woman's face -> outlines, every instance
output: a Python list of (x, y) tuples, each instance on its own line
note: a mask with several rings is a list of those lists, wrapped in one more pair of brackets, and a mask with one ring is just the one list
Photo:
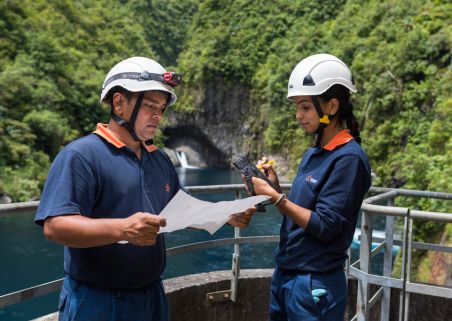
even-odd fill
[(306, 132), (311, 133), (315, 133), (320, 123), (320, 119), (310, 96), (297, 96), (293, 98), (293, 100), (296, 107), (296, 118), (300, 125)]

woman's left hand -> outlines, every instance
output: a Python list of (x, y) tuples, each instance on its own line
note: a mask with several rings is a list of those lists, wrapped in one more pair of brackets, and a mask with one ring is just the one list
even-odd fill
[(232, 215), (228, 222), (231, 225), (235, 227), (244, 228), (248, 227), (249, 224), (254, 213), (255, 213), (256, 209), (257, 208), (253, 207), (248, 209), (245, 212), (241, 213), (237, 213)]
[(271, 197), (271, 200), (276, 199), (279, 197), (280, 193), (271, 187), (267, 182), (262, 179), (256, 177), (252, 177), (252, 182), (255, 194), (258, 195), (267, 195)]

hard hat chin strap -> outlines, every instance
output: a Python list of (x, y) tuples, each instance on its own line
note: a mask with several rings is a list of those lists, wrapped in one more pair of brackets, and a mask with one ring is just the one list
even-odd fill
[(321, 139), (323, 134), (323, 129), (325, 128), (330, 124), (330, 120), (334, 118), (337, 114), (331, 115), (326, 115), (324, 114), (317, 96), (311, 96), (311, 98), (318, 114), (320, 119), (320, 122), (316, 132), (317, 137), (315, 146), (320, 146)]
[[(115, 114), (112, 107), (111, 114), (111, 118), (115, 121), (121, 126), (125, 128), (130, 134), (132, 138), (136, 141), (141, 141), (138, 137), (135, 131), (135, 122), (141, 106), (143, 100), (144, 94), (144, 92), (139, 92), (134, 108), (130, 117), (129, 121), (124, 120), (123, 118)], [(145, 142), (146, 145), (152, 145), (154, 140), (150, 139), (146, 141)]]

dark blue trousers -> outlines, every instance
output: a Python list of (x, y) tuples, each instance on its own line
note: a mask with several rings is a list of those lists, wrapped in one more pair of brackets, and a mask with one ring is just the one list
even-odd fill
[(66, 276), (60, 296), (59, 309), (59, 321), (128, 321), (132, 320), (137, 321), (169, 321), (167, 303), (161, 279), (154, 282), (150, 287), (140, 290), (129, 291), (109, 290), (99, 289), (77, 281), (69, 276)]
[[(347, 285), (345, 272), (341, 269), (327, 273), (297, 273), (276, 268), (272, 278), (270, 307), (269, 309), (270, 321), (343, 321), (346, 307), (347, 291)], [(316, 303), (311, 293), (315, 289), (325, 289), (327, 294), (320, 297), (320, 301)]]

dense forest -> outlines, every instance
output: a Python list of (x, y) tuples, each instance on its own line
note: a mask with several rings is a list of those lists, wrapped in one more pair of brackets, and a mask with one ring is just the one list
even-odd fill
[[(251, 103), (249, 109), (252, 137), (249, 144), (257, 150), (276, 155), (285, 155), (295, 170), (302, 154), (312, 142), (298, 128), (294, 115), (294, 107), (285, 99), (287, 82), (292, 69), (302, 58), (314, 53), (329, 52), (343, 59), (351, 68), (359, 91), (353, 100), (362, 131), (363, 145), (370, 158), (375, 175), (373, 185), (435, 191), (452, 192), (452, 125), (452, 3), (445, 0), (332, 0), (326, 1), (202, 0), (129, 0), (46, 0), (2, 0), (0, 6), (0, 193), (6, 194), (14, 201), (24, 201), (39, 198), (48, 169), (54, 157), (65, 144), (92, 131), (97, 122), (108, 120), (109, 111), (99, 104), (100, 88), (106, 73), (113, 64), (132, 55), (148, 56), (183, 74), (184, 80), (174, 113), (192, 113), (203, 108), (197, 97), (201, 89), (213, 82), (242, 88), (249, 92)], [(452, 213), (451, 202), (405, 200), (402, 205)], [(417, 239), (440, 238), (445, 226), (424, 224), (415, 226)], [(161, 147), (165, 142), (160, 134), (157, 142)]]

